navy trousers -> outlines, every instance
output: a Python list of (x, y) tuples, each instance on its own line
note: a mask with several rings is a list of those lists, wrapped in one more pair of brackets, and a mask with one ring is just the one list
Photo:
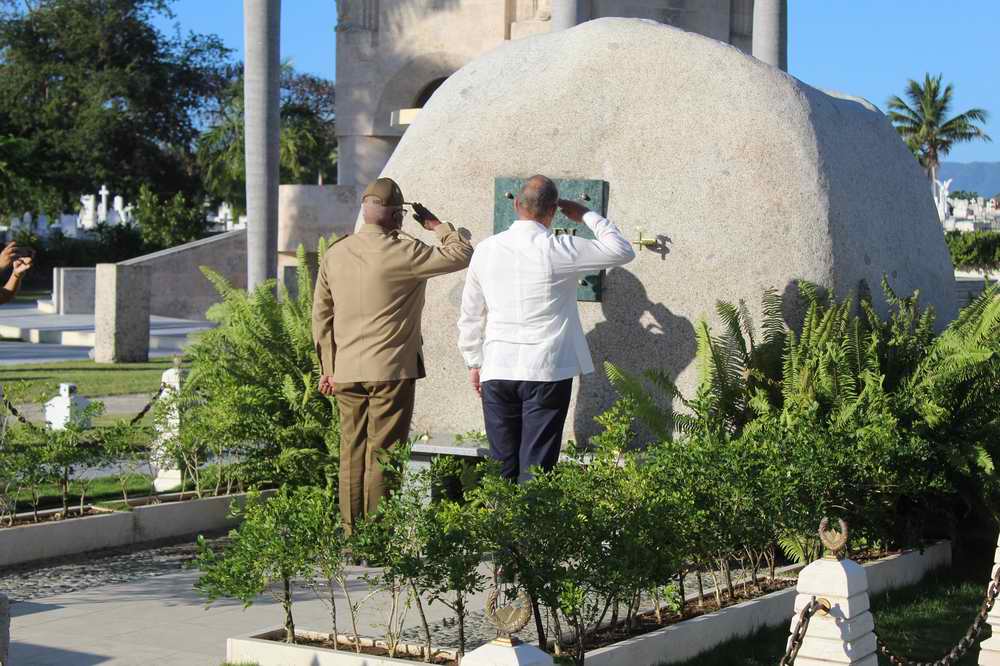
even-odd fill
[(572, 388), (572, 378), (550, 382), (506, 380), (492, 380), (484, 382), (481, 387), (485, 426), (492, 457), (500, 462), (502, 476), (520, 483), (530, 478), (530, 469), (536, 465), (547, 471), (557, 462), (561, 447), (563, 430), (568, 411)]

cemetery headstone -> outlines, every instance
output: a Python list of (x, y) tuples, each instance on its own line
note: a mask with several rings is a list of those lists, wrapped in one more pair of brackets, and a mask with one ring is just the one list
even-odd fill
[(59, 388), (59, 395), (46, 402), (44, 407), (45, 421), (52, 430), (64, 430), (68, 424), (76, 422), (85, 427), (90, 427), (89, 419), (82, 419), (81, 415), (85, 408), (90, 404), (89, 400), (78, 395), (77, 385), (72, 383), (60, 383)]

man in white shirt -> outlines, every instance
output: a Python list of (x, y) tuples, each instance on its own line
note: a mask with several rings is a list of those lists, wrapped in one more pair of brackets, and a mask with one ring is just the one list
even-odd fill
[[(503, 477), (522, 481), (530, 477), (529, 470), (536, 465), (548, 471), (557, 462), (572, 389), (572, 378), (594, 370), (575, 299), (580, 276), (627, 263), (635, 256), (630, 244), (613, 223), (577, 203), (559, 199), (556, 186), (548, 177), (537, 175), (528, 179), (514, 202), (518, 219), (508, 229), (481, 242), (475, 249), (466, 278), (459, 322), (459, 347), (465, 358), (473, 388), (482, 399), (486, 431), (492, 456), (500, 462)], [(594, 241), (569, 234), (555, 235), (550, 228), (558, 207), (569, 220), (586, 226), (594, 233)]]

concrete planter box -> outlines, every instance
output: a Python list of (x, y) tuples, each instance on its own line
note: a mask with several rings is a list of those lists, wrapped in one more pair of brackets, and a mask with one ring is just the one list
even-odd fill
[[(793, 615), (796, 589), (792, 587), (760, 598), (738, 604), (609, 646), (588, 652), (585, 661), (591, 666), (656, 666), (660, 664), (683, 662), (729, 640), (749, 635), (762, 628), (789, 624)], [(865, 564), (871, 595), (919, 582), (929, 571), (951, 564), (951, 543), (944, 541), (933, 544), (922, 551), (913, 550)]]
[[(648, 666), (685, 661), (729, 640), (746, 636), (762, 628), (789, 624), (793, 615), (796, 588), (790, 588), (695, 618), (586, 653), (586, 663), (590, 666)], [(297, 645), (289, 645), (269, 639), (283, 636), (283, 629), (279, 628), (227, 639), (227, 660), (231, 662), (249, 662), (264, 666), (385, 666), (392, 664), (407, 664), (413, 666), (414, 662)], [(906, 551), (865, 565), (871, 594), (905, 586), (920, 581), (929, 571), (951, 564), (951, 542), (943, 541), (934, 544), (921, 551)], [(298, 631), (297, 635), (326, 637), (324, 633)]]
[[(234, 663), (255, 663), (259, 666), (414, 666), (414, 661), (358, 653), (345, 650), (336, 650), (300, 645), (291, 645), (281, 642), (285, 634), (284, 628), (280, 627), (252, 633), (245, 636), (227, 639), (226, 661)], [(415, 656), (423, 655), (422, 646), (409, 644), (401, 644), (399, 650)], [(329, 633), (297, 630), (296, 637), (324, 639), (328, 637)], [(371, 646), (374, 642), (370, 639), (360, 638), (362, 646)], [(347, 640), (346, 636), (340, 635), (340, 641)], [(380, 640), (375, 645), (385, 645)], [(442, 651), (453, 657), (454, 653)]]
[(237, 522), (226, 516), (231, 502), (245, 503), (245, 495), (241, 494), (147, 505), (135, 507), (132, 511), (124, 511), (0, 529), (0, 568), (18, 564), (70, 555), (223, 529), (234, 526)]

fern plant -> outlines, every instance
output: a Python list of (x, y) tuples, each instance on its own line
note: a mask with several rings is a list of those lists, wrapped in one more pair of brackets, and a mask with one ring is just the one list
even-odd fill
[[(336, 485), (339, 427), (334, 399), (322, 396), (317, 389), (320, 367), (311, 336), (311, 318), (313, 287), (303, 247), (298, 248), (297, 295), (292, 298), (284, 287), (268, 280), (249, 293), (231, 286), (218, 274), (202, 268), (223, 299), (207, 313), (219, 326), (202, 334), (188, 350), (192, 373), (182, 393), (183, 428), (195, 437), (230, 452), (236, 458), (243, 483), (282, 482)], [(322, 239), (319, 248), (320, 257), (327, 247)]]
[[(724, 329), (722, 335), (714, 336), (706, 321), (699, 322), (695, 329), (699, 380), (695, 395), (689, 399), (683, 396), (673, 381), (663, 372), (653, 369), (646, 370), (639, 376), (632, 375), (608, 362), (604, 363), (606, 374), (617, 391), (633, 403), (636, 417), (660, 439), (671, 439), (676, 431), (689, 432), (700, 430), (732, 434), (738, 433), (753, 416), (751, 400), (759, 391), (776, 401), (781, 401), (781, 353), (788, 333), (782, 315), (781, 299), (776, 290), (768, 289), (762, 299), (762, 320), (759, 336), (747, 305), (742, 299), (735, 305), (725, 302), (718, 302), (716, 308)], [(675, 412), (673, 406), (676, 400), (687, 412)]]

